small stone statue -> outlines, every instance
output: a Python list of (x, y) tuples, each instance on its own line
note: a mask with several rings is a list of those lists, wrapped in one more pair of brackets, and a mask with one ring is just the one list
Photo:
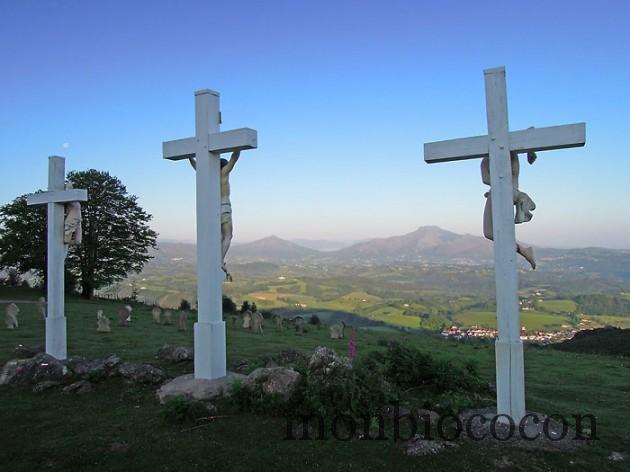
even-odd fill
[(331, 325), (329, 329), (330, 333), (330, 339), (344, 339), (344, 334), (345, 324), (343, 321), (339, 321), (339, 322), (332, 325)]
[(39, 313), (43, 320), (45, 320), (47, 316), (47, 303), (45, 298), (43, 297), (38, 298), (37, 307)]
[(103, 310), (99, 309), (97, 312), (97, 332), (103, 332), (107, 333), (111, 332), (110, 322), (109, 318), (103, 315)]
[(243, 322), (242, 327), (245, 329), (251, 329), (252, 318), (252, 314), (251, 311), (247, 310), (242, 314), (243, 318)]
[(166, 310), (163, 312), (164, 324), (169, 325), (173, 324), (172, 323), (172, 311), (170, 310)]
[[(513, 192), (513, 202), (516, 208), (515, 219), (516, 224), (530, 221), (533, 217), (532, 212), (537, 206), (525, 192), (521, 192), (518, 187), (518, 182), (520, 170), (520, 166), (517, 152), (513, 152), (510, 157), (511, 161)], [(486, 238), (493, 241), (493, 228), (491, 198), (491, 190), (483, 195), (487, 198), (484, 210), (483, 219), (483, 231)], [(533, 248), (517, 243), (516, 252), (526, 259), (534, 270), (536, 267), (533, 251)], [(481, 171), (483, 184), (491, 185), (489, 157), (483, 157), (481, 164)], [(527, 155), (527, 160), (530, 165), (534, 163), (537, 158), (536, 153), (530, 152)]]
[[(82, 237), (81, 216), (81, 204), (78, 202), (66, 202), (65, 207), (64, 234), (64, 244), (69, 245), (76, 245), (81, 244)], [(73, 187), (69, 181), (65, 186), (66, 189), (72, 189)]]
[(7, 329), (18, 329), (18, 321), (17, 317), (20, 311), (18, 306), (15, 303), (11, 303), (6, 306), (5, 323)]
[(187, 312), (181, 310), (178, 314), (177, 327), (178, 331), (187, 331), (187, 322), (188, 316)]
[(153, 321), (158, 324), (159, 324), (161, 323), (161, 319), (162, 309), (157, 305), (153, 307), (152, 312)]
[(251, 323), (251, 327), (252, 331), (256, 334), (263, 334), (263, 328), (262, 328), (264, 317), (263, 319), (263, 315), (258, 311), (256, 311), (252, 314)]
[(300, 316), (298, 316), (294, 319), (295, 323), (296, 335), (302, 336), (304, 333), (304, 319)]
[(278, 315), (274, 315), (274, 319), (276, 327), (276, 328), (278, 331), (282, 331), (283, 329), (283, 319), (282, 317)]
[(128, 305), (121, 307), (118, 312), (120, 326), (128, 327), (130, 322), (131, 322), (131, 317), (132, 307)]

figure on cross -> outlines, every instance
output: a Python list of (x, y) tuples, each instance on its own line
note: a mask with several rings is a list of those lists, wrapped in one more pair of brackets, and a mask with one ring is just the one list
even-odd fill
[[(530, 221), (533, 217), (532, 212), (537, 207), (527, 193), (520, 191), (518, 178), (519, 180), (520, 167), (518, 153), (513, 151), (510, 155), (512, 178), (513, 202), (516, 209), (514, 223), (518, 224)], [(491, 194), (490, 190), (483, 195), (487, 200), (484, 208), (483, 219), (483, 233), (486, 238), (493, 241), (493, 228)], [(537, 269), (532, 247), (525, 246), (517, 242), (516, 247), (516, 252), (526, 259), (533, 269)], [(484, 184), (491, 186), (490, 169), (489, 157), (487, 156), (481, 160), (481, 170), (482, 180)], [(531, 165), (536, 161), (537, 157), (534, 152), (527, 152), (527, 161)]]
[[(240, 156), (240, 150), (233, 152), (229, 161), (224, 158), (220, 158), (220, 180), (221, 202), (221, 235), (222, 263), (221, 267), (225, 274), (228, 281), (232, 282), (232, 276), (227, 270), (225, 258), (230, 246), (233, 235), (232, 210), (230, 198), (230, 189), (229, 176)], [(190, 156), (189, 160), (192, 167), (196, 170), (196, 159)]]
[[(64, 206), (64, 242), (66, 253), (67, 254), (69, 244), (70, 245), (77, 245), (81, 244), (82, 238), (81, 211), (81, 205), (79, 201), (66, 202)], [(74, 189), (72, 183), (68, 182), (65, 185), (65, 189), (68, 190)]]

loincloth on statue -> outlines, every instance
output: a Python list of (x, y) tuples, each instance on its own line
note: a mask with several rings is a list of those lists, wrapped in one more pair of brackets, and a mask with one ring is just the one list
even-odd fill
[(221, 224), (229, 223), (232, 219), (232, 210), (231, 203), (229, 197), (222, 197), (221, 202)]
[[(536, 208), (535, 204), (528, 194), (517, 190), (514, 195), (515, 215), (515, 224), (520, 224), (525, 222), (529, 222), (533, 217), (532, 213)], [(484, 193), (484, 198), (489, 198), (491, 195), (491, 191)]]

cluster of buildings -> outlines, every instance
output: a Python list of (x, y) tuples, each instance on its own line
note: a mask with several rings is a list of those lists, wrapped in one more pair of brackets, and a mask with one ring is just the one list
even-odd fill
[[(498, 331), (495, 329), (484, 328), (475, 326), (471, 328), (463, 329), (454, 325), (447, 329), (445, 329), (440, 333), (443, 337), (461, 340), (476, 338), (489, 339), (495, 339)], [(521, 327), (521, 340), (541, 344), (548, 344), (554, 342), (558, 342), (570, 339), (580, 330), (573, 329), (562, 331), (553, 332), (537, 331), (533, 333), (526, 333), (525, 327)]]

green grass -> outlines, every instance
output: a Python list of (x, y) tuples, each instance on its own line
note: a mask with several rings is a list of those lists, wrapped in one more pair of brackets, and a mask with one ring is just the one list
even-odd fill
[[(568, 325), (569, 321), (567, 317), (557, 314), (532, 311), (521, 311), (521, 323), (528, 331), (549, 330), (560, 330), (563, 325)], [(464, 327), (469, 327), (476, 326), (496, 329), (496, 312), (492, 311), (465, 311), (454, 316), (457, 323)]]
[(554, 300), (545, 300), (542, 302), (537, 302), (537, 305), (540, 310), (551, 313), (563, 313), (574, 312), (577, 310), (577, 306), (575, 302), (571, 300), (563, 299), (558, 299)]
[[(515, 465), (508, 470), (572, 470), (625, 470), (627, 464), (612, 463), (606, 459), (612, 450), (630, 454), (630, 360), (604, 356), (568, 353), (538, 348), (525, 348), (525, 357), (528, 407), (533, 410), (560, 414), (591, 413), (597, 416), (599, 440), (585, 450), (568, 453), (549, 453), (504, 449), (486, 449), (466, 443), (457, 449), (427, 458), (406, 457), (394, 441), (284, 441), (286, 424), (284, 419), (234, 413), (200, 425), (178, 425), (165, 422), (160, 415), (162, 408), (155, 399), (155, 388), (130, 386), (116, 379), (97, 384), (95, 391), (83, 396), (64, 395), (58, 392), (36, 394), (27, 388), (0, 388), (0, 462), (3, 470), (18, 471), (47, 470), (240, 470), (420, 470), (433, 471), (456, 470), (494, 470), (494, 462), (505, 456)], [(162, 366), (171, 377), (192, 370), (190, 362), (177, 366), (156, 362), (154, 353), (164, 343), (192, 346), (192, 330), (180, 334), (174, 327), (152, 324), (149, 308), (138, 305), (134, 306), (132, 327), (118, 327), (114, 317), (119, 304), (69, 298), (67, 309), (70, 354), (96, 358), (115, 352), (126, 360), (151, 362)], [(345, 354), (348, 341), (328, 339), (327, 330), (308, 326), (305, 336), (299, 337), (289, 330), (277, 333), (268, 321), (262, 336), (232, 326), (227, 321), (228, 367), (247, 359), (253, 369), (263, 358), (288, 348), (309, 351), (320, 345), (327, 345)], [(394, 339), (413, 345), (461, 365), (470, 359), (476, 362), (484, 379), (491, 382), (494, 375), (494, 352), (492, 344), (480, 342), (460, 343), (433, 337), (360, 329), (356, 342), (359, 357), (379, 347), (379, 339)], [(43, 322), (37, 318), (34, 305), (22, 304), (19, 330), (0, 330), (0, 362), (8, 361), (17, 343), (33, 344), (43, 342)], [(113, 333), (96, 334), (96, 310), (100, 308), (112, 319)], [(22, 294), (18, 297), (0, 290), (0, 298), (36, 299), (39, 294)], [(112, 451), (111, 443), (126, 443), (128, 450)]]

